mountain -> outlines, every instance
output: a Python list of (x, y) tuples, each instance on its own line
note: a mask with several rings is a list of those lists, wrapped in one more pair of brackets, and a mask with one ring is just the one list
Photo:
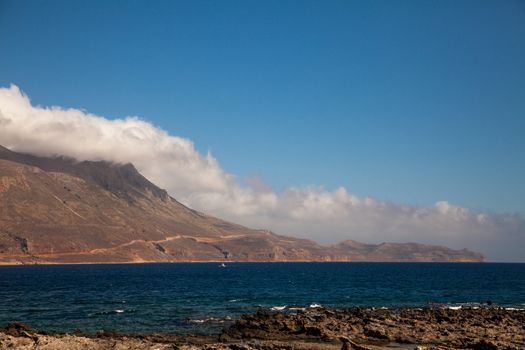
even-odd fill
[(441, 246), (413, 243), (394, 243), (368, 244), (347, 240), (332, 247), (332, 255), (335, 260), (368, 261), (397, 261), (401, 262), (444, 261), (469, 262), (470, 261), (484, 261), (482, 254), (472, 252), (466, 249), (456, 250)]
[(141, 175), (132, 164), (115, 164), (102, 161), (78, 161), (64, 157), (41, 157), (13, 152), (0, 145), (0, 264), (35, 263), (93, 263), (197, 261), (398, 261), (484, 261), (482, 254), (465, 250), (457, 251), (448, 248), (411, 243), (405, 244), (387, 243), (372, 245), (349, 241), (330, 246), (322, 246), (313, 241), (278, 235), (266, 230), (256, 230), (222, 220), (191, 209), (180, 203)]

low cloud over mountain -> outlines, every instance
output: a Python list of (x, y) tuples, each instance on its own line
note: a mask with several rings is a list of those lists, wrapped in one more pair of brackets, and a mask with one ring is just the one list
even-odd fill
[(188, 206), (217, 216), (253, 227), (266, 228), (284, 234), (289, 234), (328, 243), (349, 239), (379, 243), (384, 241), (399, 242), (412, 241), (450, 246), (454, 248), (466, 247), (483, 252), (492, 260), (525, 260), (525, 222), (519, 215), (480, 212), (442, 201), (430, 206), (416, 206), (387, 202), (372, 198), (355, 196), (343, 187), (328, 192), (320, 186), (291, 187), (282, 192), (278, 192), (261, 183), (243, 184), (233, 175), (224, 170), (211, 154), (200, 154), (189, 139), (171, 135), (137, 116), (111, 120), (77, 109), (33, 106), (27, 96), (15, 85), (8, 88), (0, 88), (0, 144), (13, 150), (42, 156), (65, 155), (81, 160), (105, 160), (120, 163), (133, 163), (140, 172), (153, 182), (167, 189), (170, 194)]

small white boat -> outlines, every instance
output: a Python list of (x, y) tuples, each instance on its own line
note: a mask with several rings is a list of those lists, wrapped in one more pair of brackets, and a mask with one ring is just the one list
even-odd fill
[(222, 267), (226, 267), (227, 266), (223, 263), (220, 263), (222, 264), (218, 266)]

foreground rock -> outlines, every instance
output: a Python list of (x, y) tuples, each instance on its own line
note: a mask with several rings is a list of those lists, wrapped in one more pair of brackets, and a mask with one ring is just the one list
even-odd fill
[(261, 311), (252, 315), (246, 315), (218, 335), (202, 336), (184, 336), (155, 334), (143, 335), (121, 335), (109, 332), (102, 332), (95, 334), (50, 334), (34, 331), (22, 324), (11, 324), (0, 332), (0, 349), (178, 349), (237, 350), (306, 349), (310, 350), (323, 349), (363, 350), (398, 349), (438, 350), (455, 349), (489, 350), (498, 349), (518, 350), (525, 349), (525, 310), (507, 310), (495, 307), (486, 307), (476, 309), (463, 309), (455, 310), (438, 308), (386, 310), (354, 309), (337, 310), (320, 308), (277, 312)]
[(355, 343), (385, 346), (396, 344), (413, 344), (430, 348), (449, 349), (525, 349), (525, 310), (507, 310), (495, 307), (484, 307), (482, 308), (465, 308), (457, 310), (440, 308), (385, 310), (378, 309), (374, 310), (357, 308), (344, 310), (316, 309), (292, 314), (260, 312), (254, 315), (245, 315), (221, 336), (224, 340), (257, 338), (260, 339), (310, 339), (331, 341), (335, 339), (349, 338)]

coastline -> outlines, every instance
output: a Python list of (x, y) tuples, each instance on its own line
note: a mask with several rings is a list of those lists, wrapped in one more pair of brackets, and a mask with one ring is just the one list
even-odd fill
[(0, 330), (0, 348), (33, 349), (73, 349), (77, 348), (104, 349), (144, 349), (227, 350), (319, 349), (368, 350), (407, 349), (429, 350), (470, 349), (478, 350), (511, 349), (525, 349), (525, 309), (511, 310), (492, 305), (484, 305), (476, 307), (448, 308), (440, 307), (379, 309), (352, 308), (348, 309), (334, 309), (321, 307), (292, 309), (277, 311), (262, 309), (255, 313), (243, 315), (220, 333), (204, 335), (189, 335), (156, 333), (142, 334), (121, 334), (113, 331), (103, 330), (93, 333), (53, 333), (34, 330), (22, 324), (13, 323)]
[(56, 266), (79, 265), (124, 265), (157, 264), (198, 264), (215, 263), (222, 264), (263, 263), (263, 264), (272, 263), (318, 263), (322, 264), (339, 263), (373, 263), (382, 264), (386, 263), (405, 264), (525, 264), (525, 262), (489, 261), (403, 261), (398, 261), (386, 260), (382, 261), (374, 260), (332, 260), (328, 261), (314, 260), (245, 260), (238, 261), (216, 260), (188, 260), (166, 261), (155, 261), (112, 261), (90, 262), (56, 262), (52, 261), (30, 262), (15, 261), (11, 262), (0, 261), (0, 267), (5, 266)]

